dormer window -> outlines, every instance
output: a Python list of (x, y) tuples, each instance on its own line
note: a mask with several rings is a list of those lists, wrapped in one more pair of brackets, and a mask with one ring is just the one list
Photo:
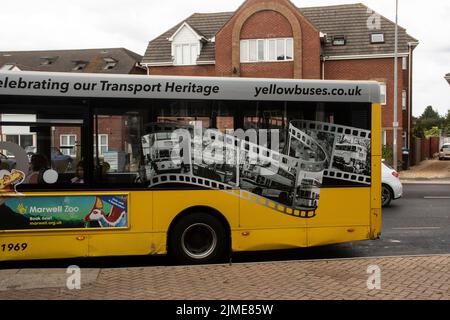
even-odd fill
[(55, 61), (59, 58), (57, 57), (41, 57), (40, 60), (41, 60), (40, 65), (44, 66), (45, 65), (51, 65), (55, 63)]
[(172, 36), (168, 40), (172, 42), (172, 56), (174, 65), (197, 65), (197, 60), (201, 52), (202, 42), (207, 41), (203, 36), (199, 35), (197, 31), (192, 28), (188, 23), (184, 22)]
[(74, 65), (75, 65), (73, 69), (71, 70), (74, 71), (80, 71), (82, 70), (87, 66), (88, 62), (84, 61), (73, 61)]
[(104, 58), (104, 60), (106, 64), (104, 68), (102, 69), (106, 70), (110, 70), (114, 68), (117, 64), (117, 60), (116, 60), (112, 58)]
[(345, 46), (346, 44), (346, 40), (345, 36), (334, 36), (332, 39), (332, 45), (335, 46)]
[(371, 34), (371, 39), (370, 39), (372, 44), (378, 44), (383, 43), (385, 42), (384, 35), (383, 33), (378, 33), (374, 34)]
[(174, 61), (175, 65), (194, 65), (196, 64), (199, 52), (198, 45), (196, 44), (177, 44), (175, 45), (174, 46)]

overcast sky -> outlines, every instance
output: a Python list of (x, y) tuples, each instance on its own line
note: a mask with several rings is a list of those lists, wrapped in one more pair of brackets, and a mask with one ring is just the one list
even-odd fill
[[(244, 0), (169, 0), (161, 1), (139, 0), (16, 0), (2, 2), (0, 13), (0, 51), (65, 49), (88, 48), (124, 47), (143, 55), (149, 41), (173, 26), (194, 12), (219, 12), (236, 10)], [(412, 36), (420, 40), (420, 46), (415, 50), (414, 73), (414, 116), (420, 115), (427, 105), (431, 105), (443, 115), (450, 109), (450, 86), (444, 79), (444, 75), (450, 71), (450, 0), (400, 0), (399, 23)], [(394, 21), (395, 15), (395, 0), (292, 0), (295, 5), (302, 7), (362, 2), (384, 16)]]

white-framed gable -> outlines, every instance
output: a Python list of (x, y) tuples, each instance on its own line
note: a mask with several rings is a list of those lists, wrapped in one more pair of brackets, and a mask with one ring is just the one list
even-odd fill
[(198, 57), (200, 54), (202, 46), (202, 42), (207, 39), (197, 33), (187, 22), (184, 22), (177, 30), (168, 40), (172, 43), (171, 46), (172, 57), (174, 65), (196, 65)]

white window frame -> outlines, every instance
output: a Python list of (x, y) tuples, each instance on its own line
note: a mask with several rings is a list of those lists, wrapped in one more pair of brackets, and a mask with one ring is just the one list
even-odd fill
[(384, 128), (382, 131), (382, 138), (381, 136), (382, 141), (381, 141), (383, 146), (386, 146), (387, 144), (387, 132)]
[[(240, 50), (241, 54), (240, 57), (241, 63), (253, 63), (276, 62), (285, 62), (294, 60), (294, 42), (293, 38), (266, 38), (264, 39), (246, 39), (240, 41)], [(283, 39), (284, 43), (284, 60), (277, 60), (278, 46), (278, 41)], [(259, 54), (260, 43), (263, 42), (264, 59), (263, 60)], [(292, 52), (288, 52), (288, 41), (292, 41)], [(274, 49), (273, 55), (270, 54), (270, 49), (271, 43)], [(256, 45), (254, 47), (254, 52), (251, 52), (251, 43)], [(244, 47), (248, 51), (244, 54), (243, 52)], [(290, 59), (286, 58), (288, 55), (293, 57)]]
[[(174, 65), (181, 66), (196, 65), (199, 54), (199, 47), (198, 43), (178, 43), (173, 45), (173, 53)], [(184, 51), (186, 47), (187, 49), (189, 58), (188, 61), (184, 61), (185, 54)], [(181, 48), (181, 56), (178, 55), (178, 49)], [(193, 47), (195, 50), (195, 54), (194, 56), (192, 55), (193, 51)]]
[(408, 68), (408, 58), (406, 57), (402, 57), (402, 70), (407, 70)]
[[(385, 38), (384, 33), (373, 33), (372, 35), (371, 33), (370, 40), (371, 44), (380, 44), (385, 43)], [(382, 37), (377, 39), (376, 37)]]
[[(28, 147), (31, 147), (33, 151), (32, 151), (33, 153), (36, 148), (36, 135), (32, 133), (5, 133), (0, 136), (0, 139), (1, 137), (3, 141), (8, 141), (8, 137), (15, 136), (16, 136), (18, 141), (18, 145), (22, 148), (24, 148), (27, 152), (28, 150), (22, 145), (21, 141), (21, 138), (24, 136), (31, 136), (32, 138), (32, 145)], [(6, 150), (4, 150), (5, 155), (6, 155), (9, 157), (13, 157), (15, 156)]]
[[(76, 152), (77, 136), (76, 134), (60, 134), (60, 150), (62, 154), (74, 157), (76, 156)], [(63, 144), (63, 138), (67, 138), (67, 142), (70, 143), (70, 138), (73, 137), (74, 137), (74, 144)], [(63, 147), (72, 147), (71, 149), (61, 148)]]
[[(105, 153), (109, 151), (109, 138), (108, 134), (97, 134), (99, 135), (94, 135), (94, 154), (96, 154), (97, 150), (97, 140), (99, 143), (98, 145), (99, 155), (103, 155)], [(106, 143), (104, 144), (101, 143), (102, 139), (100, 138), (105, 137)], [(106, 147), (106, 149), (102, 151), (102, 147)]]
[[(387, 84), (384, 82), (380, 82), (380, 102), (383, 106), (387, 105)], [(383, 96), (384, 96), (384, 100), (382, 100)], [(383, 94), (384, 91), (384, 95)]]
[(402, 110), (407, 110), (407, 92), (406, 90), (402, 90)]

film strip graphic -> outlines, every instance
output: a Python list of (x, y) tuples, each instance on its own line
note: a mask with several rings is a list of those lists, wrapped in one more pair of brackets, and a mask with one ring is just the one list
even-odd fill
[(312, 131), (318, 133), (332, 134), (335, 136), (331, 156), (322, 148), (330, 159), (328, 168), (325, 169), (324, 173), (324, 177), (335, 179), (344, 180), (350, 182), (371, 185), (371, 179), (370, 175), (366, 175), (353, 172), (346, 172), (332, 167), (333, 163), (333, 159), (337, 152), (336, 150), (337, 146), (337, 138), (339, 135), (344, 136), (349, 136), (358, 140), (366, 140), (366, 153), (369, 152), (371, 139), (371, 131), (357, 128), (320, 122), (301, 120), (294, 120), (295, 126), (293, 126), (294, 130), (302, 131)]
[(215, 190), (220, 190), (226, 193), (257, 204), (290, 216), (309, 219), (316, 216), (315, 210), (304, 210), (285, 205), (245, 190), (237, 189), (234, 186), (206, 178), (183, 174), (166, 174), (153, 177), (151, 183), (151, 188), (170, 183), (177, 184), (187, 184), (203, 188)]
[[(319, 198), (320, 190), (316, 188), (316, 193), (311, 191), (313, 200), (301, 199), (297, 200), (297, 182), (299, 171), (303, 165), (305, 171), (309, 168), (314, 168), (316, 177), (318, 171), (322, 171), (319, 181), (321, 185), (325, 160), (319, 162), (304, 160), (284, 154), (249, 141), (243, 140), (231, 135), (227, 135), (217, 131), (214, 138), (224, 144), (220, 147), (226, 152), (225, 158), (231, 150), (237, 170), (241, 170), (240, 166), (247, 164), (248, 160), (253, 159), (260, 163), (270, 164), (278, 170), (280, 168), (286, 172), (297, 172), (292, 176), (291, 187), (293, 192), (293, 197), (291, 196), (292, 205), (286, 205), (258, 194), (246, 189), (237, 189), (235, 185), (218, 181), (197, 175), (184, 173), (164, 174), (160, 174), (156, 175), (150, 179), (150, 187), (154, 187), (166, 184), (186, 184), (208, 189), (221, 190), (247, 200), (287, 215), (302, 218), (312, 218), (316, 216), (317, 203)], [(320, 152), (324, 152), (319, 144), (306, 134), (296, 129), (291, 126), (290, 139), (295, 139), (303, 146), (311, 149), (315, 146)], [(194, 141), (194, 144), (199, 145), (199, 141)], [(237, 175), (235, 183), (239, 183)], [(306, 205), (301, 204), (302, 200)], [(312, 201), (313, 205), (308, 204)], [(279, 172), (273, 172), (274, 175)]]

